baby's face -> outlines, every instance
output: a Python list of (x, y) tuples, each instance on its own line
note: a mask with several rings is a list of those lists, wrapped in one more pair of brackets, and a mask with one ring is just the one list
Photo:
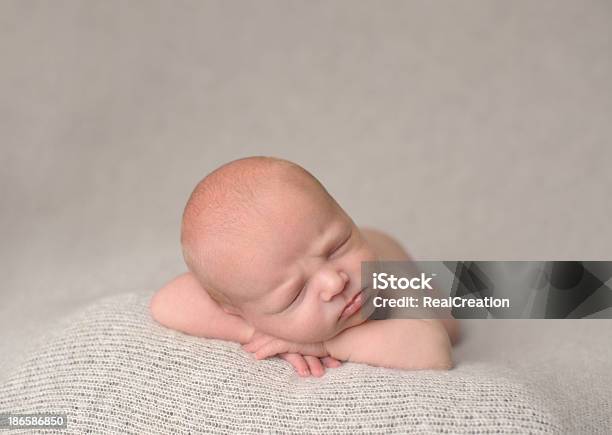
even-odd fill
[[(249, 237), (240, 237), (240, 241), (231, 245), (231, 250), (239, 249), (239, 258), (235, 263), (227, 265), (227, 273), (235, 274), (232, 286), (238, 292), (241, 302), (237, 313), (259, 331), (290, 341), (301, 342), (317, 342), (329, 339), (345, 329), (363, 322), (371, 313), (364, 307), (351, 314), (357, 304), (345, 309), (349, 303), (363, 288), (361, 284), (361, 262), (377, 260), (376, 255), (350, 217), (334, 202), (315, 192), (287, 192), (281, 190), (263, 198), (258, 212), (265, 215), (267, 219), (256, 219), (248, 230)], [(367, 289), (363, 294), (365, 300), (371, 291)]]

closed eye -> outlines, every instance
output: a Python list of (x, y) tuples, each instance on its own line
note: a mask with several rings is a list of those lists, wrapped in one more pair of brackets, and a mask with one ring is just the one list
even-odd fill
[(330, 258), (344, 246), (350, 239), (352, 235), (352, 229), (351, 231), (347, 237), (335, 248), (328, 254), (328, 258)]
[(306, 287), (307, 283), (306, 281), (302, 287), (300, 291), (296, 292), (296, 294), (292, 301), (289, 303), (285, 309), (285, 310), (291, 307), (299, 297)]

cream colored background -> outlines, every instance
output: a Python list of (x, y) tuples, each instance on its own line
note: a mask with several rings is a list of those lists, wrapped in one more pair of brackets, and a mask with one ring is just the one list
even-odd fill
[(13, 349), (27, 333), (43, 329), (48, 321), (108, 294), (155, 289), (183, 269), (178, 240), (181, 208), (198, 180), (221, 163), (240, 157), (259, 154), (290, 158), (315, 174), (358, 223), (376, 226), (397, 236), (418, 259), (550, 260), (555, 259), (612, 260), (610, 244), (612, 133), (612, 3), (604, 1), (498, 1), (449, 1), (197, 1), (0, 1), (0, 193), (2, 202), (0, 263), (4, 281), (0, 291), (0, 349)]

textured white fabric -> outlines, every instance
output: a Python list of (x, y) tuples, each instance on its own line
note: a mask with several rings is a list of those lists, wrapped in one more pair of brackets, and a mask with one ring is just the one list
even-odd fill
[[(55, 324), (54, 328), (29, 348), (22, 362), (11, 371), (0, 386), (0, 409), (4, 412), (63, 412), (68, 414), (69, 424), (65, 433), (186, 433), (209, 432), (404, 433), (544, 433), (605, 431), (610, 426), (611, 392), (594, 384), (611, 381), (608, 374), (573, 373), (576, 378), (592, 382), (565, 396), (557, 391), (566, 383), (546, 359), (550, 353), (530, 354), (537, 337), (530, 343), (520, 343), (524, 351), (513, 354), (523, 362), (515, 365), (498, 345), (492, 346), (507, 364), (494, 363), (486, 356), (469, 360), (470, 344), (486, 345), (485, 341), (473, 332), (484, 328), (468, 328), (465, 344), (459, 347), (457, 367), (449, 372), (425, 371), (415, 372), (399, 371), (358, 364), (345, 364), (337, 369), (329, 369), (323, 378), (299, 378), (286, 362), (276, 358), (257, 362), (234, 343), (194, 337), (164, 328), (151, 319), (147, 308), (151, 293), (128, 293), (103, 299)], [(576, 418), (570, 408), (576, 405), (571, 399), (583, 400), (590, 394), (592, 399), (576, 408), (581, 417)], [(506, 339), (498, 321), (487, 321), (499, 338)], [(561, 348), (556, 356), (567, 357)]]

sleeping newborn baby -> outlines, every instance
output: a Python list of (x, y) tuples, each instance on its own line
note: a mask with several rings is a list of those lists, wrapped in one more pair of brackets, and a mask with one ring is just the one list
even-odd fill
[(192, 335), (238, 342), (257, 359), (279, 356), (291, 364), (301, 376), (322, 376), (326, 367), (337, 367), (344, 361), (401, 369), (448, 369), (452, 367), (451, 346), (459, 333), (455, 319), (405, 319), (367, 320), (370, 314), (365, 303), (370, 291), (361, 285), (361, 261), (410, 260), (408, 254), (394, 239), (380, 231), (358, 227), (313, 175), (298, 165), (288, 161), (270, 157), (251, 157), (233, 161), (220, 167), (205, 177), (192, 192), (184, 210), (181, 232), (183, 255), (189, 271), (172, 280), (155, 294), (150, 305), (153, 318), (162, 325)]

